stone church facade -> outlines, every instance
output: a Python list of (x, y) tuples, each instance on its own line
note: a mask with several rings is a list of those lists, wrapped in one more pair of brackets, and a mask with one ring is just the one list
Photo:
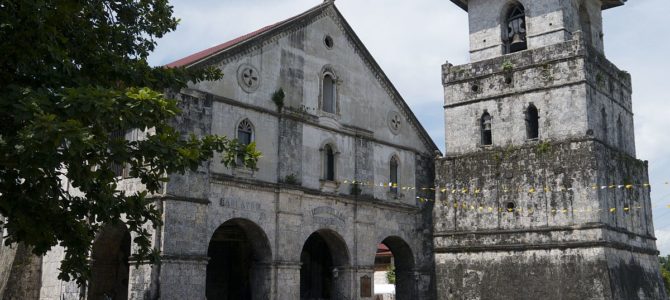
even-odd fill
[[(12, 265), (9, 278), (30, 278), (15, 293), (45, 299), (375, 299), (372, 285), (378, 244), (384, 244), (392, 253), (396, 268), (396, 299), (667, 299), (660, 279), (652, 220), (646, 163), (635, 158), (630, 76), (604, 57), (601, 10), (624, 4), (619, 0), (451, 0), (470, 14), (471, 63), (460, 66), (445, 64), (441, 70), (445, 94), (446, 153), (443, 157), (417, 119), (331, 0), (298, 15), (167, 65), (195, 68), (214, 65), (225, 73), (221, 81), (192, 84), (186, 89), (168, 92), (171, 97), (182, 99), (183, 113), (174, 123), (184, 134), (217, 134), (239, 139), (243, 143), (254, 142), (263, 155), (256, 170), (221, 165), (217, 156), (195, 172), (172, 176), (156, 200), (165, 224), (153, 231), (153, 245), (162, 252), (162, 264), (133, 266), (131, 236), (123, 226), (106, 226), (95, 241), (91, 255), (93, 277), (86, 287), (56, 280), (64, 249), (56, 248), (43, 258), (20, 258), (31, 268), (17, 273)], [(125, 178), (119, 185), (130, 191), (141, 188), (138, 182)], [(142, 138), (137, 131), (126, 138)]]
[[(162, 253), (161, 265), (134, 267), (117, 263), (132, 252), (125, 228), (105, 228), (94, 244), (92, 256), (93, 277), (86, 290), (55, 280), (56, 270), (43, 273), (40, 299), (102, 299), (106, 296), (123, 299), (373, 299), (374, 262), (378, 246), (382, 242), (394, 253), (398, 299), (431, 299), (434, 288), (432, 245), (431, 203), (416, 198), (433, 199), (434, 191), (413, 188), (433, 186), (435, 153), (439, 151), (410, 109), (331, 1), (327, 1), (301, 14), (231, 41), (192, 55), (168, 65), (190, 67), (216, 66), (225, 74), (221, 81), (192, 84), (169, 95), (183, 100), (183, 114), (174, 122), (186, 134), (216, 134), (236, 138), (244, 143), (254, 142), (262, 155), (256, 170), (223, 166), (217, 156), (197, 172), (172, 177), (158, 201), (165, 225), (154, 232), (154, 244)], [(44, 265), (56, 266), (61, 256), (56, 252), (44, 258)], [(273, 101), (273, 96), (281, 89), (285, 96), (281, 108)], [(135, 189), (136, 183), (125, 179), (127, 189)]]

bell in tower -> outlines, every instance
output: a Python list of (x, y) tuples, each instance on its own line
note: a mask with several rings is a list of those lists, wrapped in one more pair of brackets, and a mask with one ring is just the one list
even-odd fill
[(511, 53), (521, 51), (527, 49), (526, 33), (525, 20), (525, 15), (524, 8), (521, 4), (517, 3), (512, 6), (510, 10), (509, 14), (507, 14), (507, 28), (505, 37), (505, 41), (506, 53)]
[(443, 66), (446, 155), (436, 161), (436, 201), (433, 213), (437, 299), (667, 299), (660, 274), (653, 227), (647, 163), (636, 158), (630, 75), (617, 67), (604, 56), (602, 36), (602, 10), (623, 5), (624, 0), (519, 0), (451, 0), (469, 13), (471, 63), (455, 66), (448, 63)]

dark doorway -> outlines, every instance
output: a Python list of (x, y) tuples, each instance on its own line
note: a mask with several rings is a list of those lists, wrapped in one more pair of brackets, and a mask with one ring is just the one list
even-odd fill
[(301, 299), (331, 299), (333, 262), (331, 254), (326, 243), (318, 233), (313, 233), (307, 240), (301, 253)]
[(347, 293), (346, 276), (344, 273), (344, 268), (348, 263), (348, 251), (344, 242), (339, 235), (331, 231), (326, 230), (322, 230), (314, 233), (309, 236), (304, 245), (301, 254), (300, 287), (300, 299), (309, 300), (336, 299), (347, 299)]
[[(395, 300), (410, 300), (416, 298), (414, 274), (414, 259), (411, 249), (407, 243), (399, 237), (393, 236), (385, 239), (378, 246), (375, 261), (375, 271), (392, 272), (392, 275), (385, 274), (388, 283), (395, 285)], [(385, 287), (382, 285), (376, 284), (376, 287)], [(380, 291), (375, 290), (375, 294), (379, 294)]]
[(209, 262), (207, 266), (206, 291), (206, 297), (210, 300), (234, 300), (269, 299), (270, 288), (269, 263), (271, 259), (269, 244), (265, 235), (259, 227), (250, 221), (238, 219), (234, 219), (226, 222), (215, 231), (209, 244), (208, 251)]
[(88, 299), (97, 300), (105, 300), (109, 299), (118, 300), (124, 300), (128, 299), (129, 266), (129, 259), (131, 248), (131, 239), (130, 234), (124, 225), (118, 224), (116, 225), (107, 225), (101, 230), (93, 244), (91, 259), (91, 278), (89, 282), (88, 293)]

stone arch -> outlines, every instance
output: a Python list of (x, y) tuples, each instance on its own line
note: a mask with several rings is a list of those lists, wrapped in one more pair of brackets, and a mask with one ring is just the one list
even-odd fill
[(209, 259), (206, 275), (206, 295), (208, 299), (269, 299), (271, 294), (271, 270), (272, 254), (269, 240), (262, 228), (255, 223), (246, 219), (237, 218), (226, 221), (215, 230), (210, 240), (207, 252)]
[(347, 244), (340, 234), (330, 229), (321, 229), (312, 233), (305, 241), (302, 248), (300, 256), (301, 265), (300, 276), (300, 299), (346, 299), (349, 297), (350, 275), (350, 256)]
[(93, 243), (91, 255), (91, 276), (88, 286), (88, 299), (95, 300), (111, 299), (118, 300), (123, 300), (128, 299), (129, 267), (129, 259), (131, 251), (131, 238), (130, 233), (123, 223), (105, 225), (98, 234)]
[[(415, 264), (415, 260), (414, 253), (408, 243), (402, 238), (398, 236), (388, 236), (381, 241), (380, 244), (386, 246), (392, 254), (392, 263), (394, 267), (395, 277), (395, 296), (397, 300), (416, 299)], [(375, 262), (375, 266), (379, 261), (376, 257)], [(376, 254), (379, 255), (379, 250)]]

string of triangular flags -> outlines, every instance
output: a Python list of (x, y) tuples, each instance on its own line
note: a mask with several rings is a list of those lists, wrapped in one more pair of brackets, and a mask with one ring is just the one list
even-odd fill
[[(361, 186), (365, 186), (383, 188), (396, 188), (402, 190), (439, 191), (443, 193), (449, 193), (453, 194), (457, 193), (466, 194), (478, 194), (487, 192), (489, 189), (480, 188), (476, 188), (465, 187), (467, 184), (448, 184), (421, 187), (401, 185), (391, 182), (383, 182), (375, 183), (367, 181), (345, 180), (341, 183)], [(565, 191), (572, 191), (574, 188), (562, 185), (537, 187), (530, 187), (526, 189), (519, 187), (514, 188), (503, 185), (501, 189), (495, 188), (496, 191), (511, 192), (520, 192), (525, 191), (529, 193)], [(599, 185), (593, 184), (590, 188), (594, 190), (601, 189), (623, 189), (646, 188), (650, 188), (651, 184), (647, 183), (635, 184), (625, 183), (627, 184), (617, 184)], [(670, 184), (670, 182), (665, 182), (665, 185)]]
[[(399, 190), (411, 190), (427, 192), (438, 192), (449, 195), (478, 195), (485, 194), (491, 191), (490, 189), (466, 187), (466, 184), (446, 184), (422, 187), (401, 185), (391, 182), (381, 182), (375, 183), (367, 181), (345, 180), (341, 182), (347, 184), (372, 187), (377, 188), (396, 188)], [(568, 192), (575, 190), (575, 188), (557, 184), (553, 186), (531, 187), (524, 188), (520, 187), (509, 187), (504, 185), (493, 189), (497, 192), (510, 193), (522, 193), (520, 192), (533, 193)], [(591, 185), (589, 189), (596, 190), (610, 190), (617, 189), (630, 190), (638, 188), (647, 189), (651, 188), (651, 184), (647, 183), (635, 184), (627, 183), (625, 184)], [(498, 208), (470, 205), (459, 205), (454, 208), (468, 208), (472, 211), (473, 210), (491, 212), (502, 212), (510, 209), (507, 208)], [(620, 208), (612, 207), (607, 209), (590, 210), (590, 208), (580, 210), (572, 211), (574, 213), (588, 213), (606, 210), (615, 214), (618, 210), (628, 212), (634, 209), (639, 209), (642, 207), (626, 207)], [(416, 196), (416, 199), (421, 202), (435, 201), (432, 198)], [(552, 213), (567, 213), (568, 211), (564, 209), (553, 209)], [(515, 208), (512, 211), (522, 212), (524, 208)], [(670, 185), (670, 182), (665, 181), (663, 185)], [(670, 204), (666, 206), (670, 208)]]
[[(453, 205), (448, 205), (446, 206), (455, 210), (468, 211), (480, 213), (494, 213), (507, 212), (532, 213), (540, 209), (517, 207), (519, 208), (507, 208), (487, 206), (475, 203), (459, 202), (453, 202)], [(590, 207), (586, 208), (569, 209), (565, 208), (551, 208), (549, 211), (554, 214), (565, 213), (563, 214), (573, 213), (571, 214), (594, 213), (604, 212), (615, 213), (618, 211), (628, 212), (643, 208), (640, 204), (635, 206), (624, 206), (620, 208), (615, 207), (603, 208), (594, 208)], [(442, 203), (448, 204), (447, 200)], [(545, 211), (543, 208), (541, 211)]]

